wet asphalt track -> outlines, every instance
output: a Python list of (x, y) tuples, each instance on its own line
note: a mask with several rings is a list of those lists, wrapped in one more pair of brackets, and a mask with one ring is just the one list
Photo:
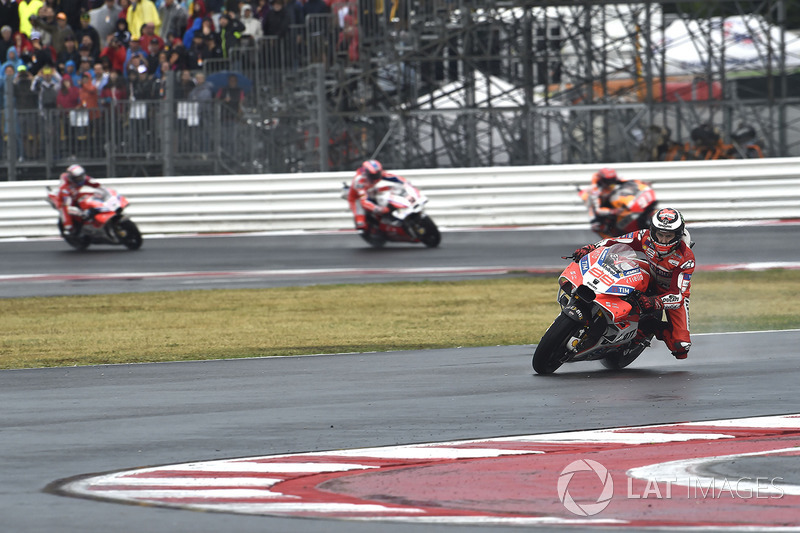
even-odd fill
[[(648, 350), (632, 369), (617, 374), (604, 371), (594, 363), (566, 366), (554, 377), (536, 377), (530, 369), (531, 346), (495, 347), (417, 352), (6, 371), (0, 372), (0, 532), (100, 532), (407, 532), (506, 529), (254, 517), (131, 506), (61, 497), (42, 492), (51, 481), (82, 474), (186, 461), (645, 424), (800, 412), (796, 384), (800, 378), (799, 331), (696, 337), (690, 360), (675, 362), (661, 346)], [(503, 232), (445, 234), (441, 250), (404, 247), (375, 251), (365, 249), (354, 235), (171, 239), (149, 239), (139, 253), (99, 248), (75, 255), (57, 241), (0, 243), (4, 258), (0, 275), (132, 273), (125, 281), (106, 282), (87, 275), (82, 281), (0, 282), (0, 296), (11, 296), (224, 287), (250, 287), (322, 282), (383, 281), (391, 276), (379, 274), (333, 274), (322, 277), (283, 274), (232, 280), (228, 277), (148, 278), (136, 277), (137, 272), (213, 272), (340, 268), (499, 266), (524, 269), (560, 266), (559, 256), (592, 239), (590, 232)], [(698, 230), (694, 232), (699, 263), (731, 263), (757, 260), (798, 261), (796, 226)]]
[[(487, 275), (481, 272), (456, 273), (451, 270), (463, 268), (538, 269), (560, 270), (567, 264), (559, 257), (571, 254), (577, 246), (598, 240), (590, 230), (554, 231), (550, 230), (502, 231), (446, 232), (440, 249), (427, 249), (419, 245), (391, 244), (380, 250), (371, 249), (352, 233), (309, 235), (174, 238), (146, 238), (142, 250), (130, 252), (121, 247), (95, 246), (82, 253), (74, 251), (59, 239), (0, 243), (0, 297), (39, 296), (219, 288), (246, 288), (327, 283), (356, 283), (390, 281), (400, 279), (457, 279)], [(800, 261), (796, 223), (776, 226), (752, 226), (733, 228), (694, 228), (691, 233), (697, 244), (694, 249), (699, 265), (761, 261)], [(420, 273), (385, 272), (388, 268), (428, 269)], [(22, 279), (18, 276), (44, 276), (50, 279), (32, 278)]]

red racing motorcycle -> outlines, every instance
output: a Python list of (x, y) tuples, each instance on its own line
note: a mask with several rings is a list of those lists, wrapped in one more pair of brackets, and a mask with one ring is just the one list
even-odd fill
[[(59, 232), (66, 243), (78, 250), (84, 250), (92, 244), (101, 244), (122, 245), (131, 250), (138, 250), (144, 242), (141, 233), (137, 226), (123, 211), (129, 205), (128, 199), (111, 189), (83, 187), (78, 195), (77, 206), (69, 207), (70, 215), (83, 221), (77, 233), (70, 233), (65, 231), (60, 217), (58, 223)], [(48, 187), (47, 201), (54, 209), (59, 210), (58, 190)]]
[(539, 374), (552, 374), (564, 363), (598, 360), (606, 367), (612, 369), (621, 369), (632, 363), (650, 343), (654, 333), (636, 337), (642, 320), (660, 320), (652, 315), (641, 315), (635, 299), (648, 289), (650, 277), (647, 261), (637, 257), (635, 252), (629, 245), (616, 244), (609, 247), (598, 248), (576, 262), (572, 262), (560, 275), (557, 300), (562, 310), (542, 337), (535, 350), (532, 361), (533, 369)]

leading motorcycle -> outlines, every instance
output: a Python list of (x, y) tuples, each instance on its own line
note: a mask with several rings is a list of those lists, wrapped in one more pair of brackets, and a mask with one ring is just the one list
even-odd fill
[[(374, 188), (373, 201), (380, 206), (387, 206), (391, 209), (388, 214), (378, 217), (370, 213), (366, 213), (370, 230), (361, 233), (362, 238), (372, 246), (376, 248), (382, 248), (387, 241), (419, 243), (432, 248), (439, 246), (441, 239), (441, 234), (436, 224), (425, 212), (425, 207), (428, 201), (427, 196), (409, 182), (401, 183), (381, 179)], [(341, 197), (347, 199), (350, 185), (344, 182)]]
[[(84, 250), (92, 244), (101, 244), (122, 245), (131, 250), (138, 250), (144, 242), (141, 233), (137, 226), (124, 212), (129, 203), (127, 199), (112, 189), (84, 187), (79, 193), (76, 206), (70, 206), (68, 209), (73, 218), (79, 218), (82, 222), (77, 232), (71, 233), (64, 230), (63, 223), (59, 216), (58, 227), (59, 233), (67, 244), (78, 250)], [(47, 187), (47, 201), (54, 209), (59, 210), (58, 189), (51, 187)]]
[[(648, 262), (639, 258), (629, 245), (616, 244), (609, 247), (600, 247), (565, 268), (558, 280), (559, 287), (557, 298), (561, 311), (544, 334), (535, 350), (532, 361), (533, 369), (539, 374), (551, 374), (565, 363), (598, 360), (609, 369), (621, 369), (632, 363), (650, 343), (654, 333), (636, 337), (643, 320), (660, 321), (660, 317), (649, 314), (642, 315), (636, 302), (637, 297), (646, 291), (650, 280)], [(571, 256), (563, 259), (575, 259)]]
[(617, 185), (609, 197), (610, 206), (618, 210), (618, 214), (614, 216), (601, 216), (596, 213), (587, 189), (578, 189), (579, 196), (586, 206), (589, 212), (591, 228), (602, 238), (616, 237), (632, 232), (647, 228), (652, 217), (658, 209), (658, 203), (654, 189), (648, 183), (638, 180), (630, 180)]

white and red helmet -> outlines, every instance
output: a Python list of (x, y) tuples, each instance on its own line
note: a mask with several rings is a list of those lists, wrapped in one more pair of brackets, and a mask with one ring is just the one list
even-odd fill
[(86, 171), (81, 165), (73, 164), (67, 168), (68, 178), (72, 184), (78, 187), (82, 186), (86, 180)]
[(685, 222), (680, 212), (673, 208), (662, 208), (657, 211), (652, 218), (650, 224), (650, 237), (653, 247), (659, 256), (666, 256), (677, 248), (685, 232)]
[(370, 181), (375, 182), (379, 181), (383, 175), (383, 168), (381, 163), (377, 160), (370, 160), (364, 161), (361, 168), (364, 174)]

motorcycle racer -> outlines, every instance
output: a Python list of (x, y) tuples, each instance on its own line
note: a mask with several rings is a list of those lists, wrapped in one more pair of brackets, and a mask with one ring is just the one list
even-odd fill
[(405, 178), (391, 173), (385, 172), (381, 163), (375, 159), (364, 161), (357, 171), (350, 186), (347, 198), (350, 208), (353, 213), (356, 229), (363, 235), (371, 230), (371, 222), (390, 212), (391, 207), (378, 205), (375, 200), (375, 194), (378, 190), (376, 186), (382, 180), (403, 184), (408, 183)]
[(592, 175), (592, 183), (588, 193), (589, 202), (593, 209), (596, 219), (593, 223), (593, 230), (595, 224), (599, 224), (604, 220), (612, 219), (619, 213), (619, 208), (612, 206), (609, 201), (611, 195), (614, 190), (622, 181), (618, 176), (615, 170), (611, 168), (603, 168)]
[(584, 256), (599, 247), (606, 247), (618, 243), (627, 244), (637, 251), (643, 252), (649, 264), (651, 276), (651, 285), (646, 294), (640, 296), (637, 302), (643, 314), (656, 313), (658, 317), (663, 309), (666, 313), (667, 323), (660, 323), (655, 332), (656, 337), (664, 342), (675, 358), (685, 359), (691, 346), (689, 327), (689, 303), (691, 278), (695, 267), (695, 258), (691, 248), (692, 243), (683, 218), (678, 210), (671, 208), (662, 208), (652, 217), (649, 228), (618, 237), (604, 239), (594, 244), (590, 244), (577, 249), (572, 256), (574, 261), (578, 261)]
[(77, 202), (80, 190), (85, 185), (96, 188), (101, 187), (100, 183), (87, 175), (85, 170), (81, 165), (73, 164), (68, 167), (65, 172), (60, 175), (60, 181), (57, 199), (58, 204), (57, 207), (59, 211), (64, 231), (68, 233), (77, 233), (82, 226), (83, 222), (81, 215), (74, 215), (70, 213), (70, 208), (77, 208)]
[[(587, 205), (592, 215), (591, 226), (592, 230), (604, 237), (618, 235), (623, 232), (615, 228), (626, 226), (619, 219), (628, 208), (628, 203), (632, 201), (641, 190), (649, 189), (649, 185), (639, 180), (625, 180), (619, 177), (614, 169), (606, 167), (601, 169), (592, 175), (592, 184), (588, 189), (581, 191), (581, 197)], [(625, 185), (636, 185), (632, 188)], [(624, 195), (623, 191), (629, 193)]]

